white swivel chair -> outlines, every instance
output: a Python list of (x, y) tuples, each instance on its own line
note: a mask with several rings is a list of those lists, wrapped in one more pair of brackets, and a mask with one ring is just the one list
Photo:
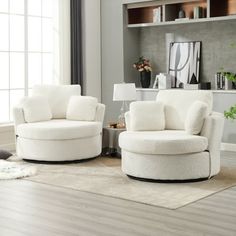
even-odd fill
[[(126, 117), (127, 131), (120, 134), (119, 138), (119, 142), (122, 152), (122, 169), (128, 176), (152, 180), (172, 181), (195, 180), (209, 178), (217, 174), (220, 170), (220, 147), (223, 130), (224, 120), (223, 114), (212, 112), (213, 95), (211, 91), (162, 90), (158, 92), (156, 102), (137, 102), (131, 104), (131, 110), (126, 113)], [(190, 125), (191, 127), (191, 122), (196, 122), (192, 133), (188, 131)], [(204, 110), (204, 118), (199, 114)], [(155, 114), (154, 107), (160, 110)], [(152, 126), (157, 121), (156, 128)], [(140, 124), (135, 129), (134, 124)], [(148, 112), (148, 105), (150, 108)], [(198, 111), (201, 106), (203, 107)]]
[[(15, 124), (16, 142), (16, 151), (18, 156), (26, 160), (47, 161), (71, 161), (92, 158), (97, 156), (101, 153), (102, 143), (101, 145), (102, 127), (105, 109), (104, 104), (97, 103), (95, 113), (94, 119), (89, 121), (72, 120), (67, 119), (67, 112), (69, 101), (72, 96), (80, 97), (81, 90), (79, 85), (63, 85), (61, 86), (47, 85), (33, 87), (33, 94), (31, 98), (25, 98), (29, 105), (29, 100), (33, 98), (42, 97), (46, 99), (50, 107), (51, 117), (45, 120), (34, 122), (26, 122), (26, 115), (35, 117), (37, 113), (41, 110), (44, 103), (38, 105), (38, 108), (32, 108), (34, 114), (27, 114), (31, 112), (26, 110), (25, 111), (23, 103), (14, 108), (13, 112)], [(42, 113), (37, 115), (42, 117)]]

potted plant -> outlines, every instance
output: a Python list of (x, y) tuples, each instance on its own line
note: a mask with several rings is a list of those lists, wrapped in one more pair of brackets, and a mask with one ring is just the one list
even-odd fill
[[(235, 120), (236, 118), (236, 104), (234, 105), (232, 105), (229, 109), (229, 110), (224, 111), (224, 117), (227, 119)], [(228, 73), (225, 74), (227, 80), (231, 81), (232, 83), (232, 88), (236, 89), (236, 74), (228, 72)], [(230, 44), (230, 46), (233, 50), (234, 49), (236, 48), (236, 42), (234, 42)], [(223, 71), (223, 68), (222, 69)]]
[[(236, 75), (235, 73), (227, 72), (223, 72), (224, 68), (222, 67), (221, 66), (221, 71), (222, 75), (223, 75), (225, 76), (227, 80), (232, 82), (232, 88), (235, 89), (236, 89)], [(232, 50), (235, 49), (236, 49), (236, 42), (232, 42), (229, 46)]]
[(225, 72), (226, 79), (232, 82), (232, 88), (235, 89), (236, 89), (236, 74), (228, 72), (226, 74)]
[(226, 119), (228, 119), (235, 120), (236, 118), (236, 104), (232, 106), (231, 106), (228, 111), (224, 111), (224, 115)]
[[(226, 119), (228, 119), (235, 120), (236, 118), (236, 104), (232, 106), (228, 109), (230, 110), (224, 111), (224, 115)], [(232, 88), (235, 89), (236, 89), (236, 74), (228, 72), (224, 72), (224, 74), (227, 80), (231, 81), (232, 83)]]
[(133, 64), (133, 67), (140, 72), (140, 80), (142, 88), (149, 88), (151, 80), (151, 72), (152, 70), (151, 65), (149, 59), (147, 59), (142, 56), (141, 56), (138, 61)]

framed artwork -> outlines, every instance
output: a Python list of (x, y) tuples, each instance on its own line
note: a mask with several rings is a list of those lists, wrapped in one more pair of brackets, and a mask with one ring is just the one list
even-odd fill
[(181, 88), (186, 84), (196, 84), (200, 83), (199, 78), (200, 59), (201, 53), (201, 42), (199, 41), (195, 41), (193, 42), (174, 42), (170, 43), (169, 66), (169, 74), (171, 75), (172, 81), (172, 85), (171, 83), (172, 88)]
[(156, 75), (153, 85), (153, 89), (157, 88), (158, 86), (158, 75)]

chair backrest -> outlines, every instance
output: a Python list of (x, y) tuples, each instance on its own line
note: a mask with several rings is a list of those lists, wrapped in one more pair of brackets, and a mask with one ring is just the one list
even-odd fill
[(183, 130), (186, 117), (188, 110), (192, 104), (196, 101), (200, 101), (205, 102), (208, 106), (208, 113), (209, 115), (212, 111), (213, 101), (213, 95), (211, 91), (199, 90), (181, 90), (174, 89), (170, 90), (160, 90), (156, 98), (157, 101), (161, 101), (164, 103), (165, 107), (165, 119), (166, 123), (165, 127), (166, 129), (170, 129)]
[(33, 87), (32, 93), (33, 97), (35, 95), (45, 96), (48, 98), (49, 104), (51, 108), (52, 114), (52, 118), (61, 119), (66, 118), (66, 115), (67, 107), (70, 97), (74, 95), (81, 95), (81, 89), (80, 85), (38, 85)]

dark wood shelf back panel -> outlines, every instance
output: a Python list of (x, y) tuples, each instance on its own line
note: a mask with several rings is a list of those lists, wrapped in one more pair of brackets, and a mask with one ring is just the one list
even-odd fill
[(210, 8), (210, 16), (213, 17), (218, 17), (222, 16), (235, 15), (236, 13), (236, 0), (211, 0), (210, 3), (211, 7)]
[(148, 23), (152, 23), (153, 21), (153, 9), (154, 9), (160, 6), (150, 6), (152, 7), (148, 7), (138, 8), (128, 9), (128, 23), (131, 24)]

